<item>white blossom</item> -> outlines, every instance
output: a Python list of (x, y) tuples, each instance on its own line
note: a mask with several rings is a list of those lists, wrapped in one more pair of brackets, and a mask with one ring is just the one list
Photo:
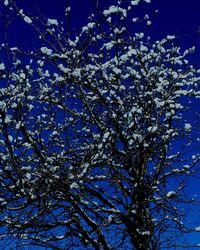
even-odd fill
[(52, 26), (50, 25), (58, 26), (58, 21), (56, 19), (52, 19), (48, 18), (47, 22), (47, 26)]

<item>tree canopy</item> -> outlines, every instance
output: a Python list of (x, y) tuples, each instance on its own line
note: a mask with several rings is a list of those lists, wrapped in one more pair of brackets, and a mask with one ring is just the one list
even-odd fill
[[(188, 223), (187, 211), (197, 202), (186, 194), (186, 186), (191, 177), (198, 174), (199, 158), (199, 114), (197, 110), (200, 94), (199, 88), (200, 70), (191, 64), (189, 58), (194, 48), (183, 51), (176, 43), (176, 37), (169, 35), (156, 42), (144, 32), (137, 31), (140, 27), (141, 18), (135, 16), (135, 7), (140, 4), (148, 4), (150, 0), (141, 1), (137, 0), (116, 3), (89, 16), (87, 24), (83, 26), (80, 32), (72, 31), (70, 24), (70, 5), (65, 7), (66, 23), (61, 23), (60, 20), (33, 15), (21, 8), (18, 2), (6, 0), (1, 3), (6, 11), (6, 18), (15, 14), (36, 31), (40, 40), (31, 51), (11, 46), (6, 42), (1, 44), (0, 83), (0, 218), (2, 245), (10, 239), (16, 239), (20, 242), (14, 248), (31, 245), (52, 249), (102, 249), (106, 250), (121, 249), (149, 250), (182, 248), (191, 247), (185, 240), (185, 235), (198, 229), (197, 225)], [(146, 12), (142, 18), (147, 26), (152, 24)]]

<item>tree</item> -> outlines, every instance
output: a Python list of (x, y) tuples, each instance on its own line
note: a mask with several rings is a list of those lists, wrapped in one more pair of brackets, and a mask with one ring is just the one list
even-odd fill
[[(194, 229), (189, 225), (185, 214), (187, 206), (191, 207), (194, 201), (185, 194), (186, 182), (198, 171), (199, 155), (196, 148), (199, 144), (198, 115), (194, 107), (200, 96), (198, 81), (200, 71), (190, 64), (187, 58), (194, 48), (183, 52), (175, 43), (175, 37), (168, 36), (159, 41), (154, 42), (143, 33), (132, 31), (132, 26), (137, 27), (137, 18), (133, 16), (134, 7), (141, 1), (136, 0), (129, 3), (119, 3), (99, 12), (97, 17), (91, 14), (88, 24), (78, 33), (70, 33), (68, 24), (66, 30), (59, 20), (28, 15), (13, 1), (3, 1), (8, 17), (15, 13), (39, 33), (41, 42), (36, 44), (39, 46), (31, 51), (20, 50), (5, 43), (1, 45), (2, 61), (0, 65), (1, 82), (0, 93), (0, 213), (1, 235), (7, 241), (9, 237), (20, 240), (20, 245), (32, 245), (54, 249), (131, 249), (142, 250), (171, 249), (177, 246), (187, 247), (184, 235)], [(144, 20), (151, 24), (146, 14)], [(66, 16), (70, 10), (67, 7)]]

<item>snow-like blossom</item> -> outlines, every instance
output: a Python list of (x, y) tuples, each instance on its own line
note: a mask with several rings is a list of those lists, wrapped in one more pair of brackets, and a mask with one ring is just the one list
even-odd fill
[(52, 26), (50, 25), (58, 26), (58, 20), (56, 19), (52, 19), (48, 18), (47, 22), (47, 26)]
[(32, 22), (31, 18), (27, 16), (24, 16), (24, 21), (29, 24), (33, 23)]
[(166, 195), (167, 198), (175, 198), (176, 196), (176, 192), (172, 191), (169, 191)]
[(132, 2), (131, 0), (131, 5), (135, 6), (139, 4), (140, 2), (140, 0), (133, 0)]
[(186, 131), (190, 131), (192, 127), (190, 123), (186, 123), (184, 128), (185, 128)]
[(109, 9), (103, 11), (103, 13), (106, 17), (110, 15), (110, 14), (119, 13), (120, 13), (125, 17), (127, 16), (127, 12), (126, 9), (120, 8), (122, 7), (112, 5), (112, 6), (109, 7)]
[(0, 63), (0, 70), (5, 70), (5, 66), (4, 63)]
[(4, 5), (7, 6), (8, 6), (9, 2), (9, 0), (4, 0)]
[(52, 50), (46, 47), (41, 47), (40, 49), (42, 53), (48, 55), (49, 57), (52, 53)]

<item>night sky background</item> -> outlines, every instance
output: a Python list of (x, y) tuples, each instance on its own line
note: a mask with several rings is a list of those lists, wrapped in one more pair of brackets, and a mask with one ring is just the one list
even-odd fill
[[(149, 12), (152, 25), (143, 31), (147, 32), (151, 37), (153, 41), (162, 38), (167, 35), (177, 35), (177, 43), (184, 49), (194, 46), (196, 47), (196, 51), (191, 58), (191, 62), (200, 67), (200, 0), (153, 0), (151, 4), (143, 4), (139, 7), (136, 7), (136, 15), (143, 15)], [(38, 47), (38, 41), (37, 36), (32, 27), (19, 18), (15, 18), (10, 23), (6, 29), (5, 25), (9, 20), (4, 17), (6, 11), (4, 7), (0, 10), (0, 43), (4, 42), (4, 33), (7, 32), (7, 40), (11, 46), (26, 49), (32, 49)], [(37, 5), (44, 17), (51, 18), (55, 18), (59, 20), (63, 20), (66, 18), (64, 12), (66, 5), (66, 0), (23, 0), (18, 1), (27, 14), (29, 12), (37, 14), (38, 11), (36, 7)], [(95, 10), (95, 0), (69, 0), (71, 8), (71, 30), (78, 30), (87, 23), (87, 18), (89, 14)], [(99, 0), (100, 10), (116, 1), (112, 0)], [(191, 193), (194, 189), (200, 196), (200, 180), (196, 180), (191, 187)], [(195, 233), (190, 237), (190, 241), (194, 243), (200, 243), (200, 233)], [(197, 210), (200, 211), (200, 204)], [(159, 11), (155, 15), (155, 10)], [(195, 217), (200, 217), (200, 214)]]

